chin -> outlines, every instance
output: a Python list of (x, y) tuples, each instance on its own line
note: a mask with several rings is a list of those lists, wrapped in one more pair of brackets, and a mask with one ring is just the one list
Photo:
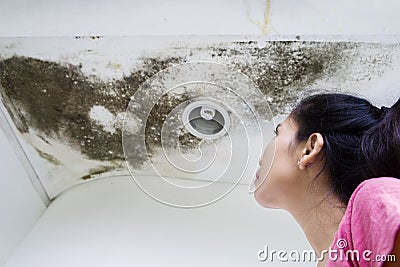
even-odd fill
[(257, 203), (261, 206), (265, 208), (274, 209), (279, 209), (281, 208), (276, 205), (275, 205), (268, 200), (264, 199), (258, 194), (257, 193), (257, 189), (254, 194), (254, 197)]

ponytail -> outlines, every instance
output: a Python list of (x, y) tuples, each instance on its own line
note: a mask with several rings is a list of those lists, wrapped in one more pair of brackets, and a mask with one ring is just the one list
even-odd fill
[(383, 177), (383, 176), (400, 178), (400, 97), (397, 102), (390, 108), (382, 107), (381, 109), (381, 120), (375, 125), (365, 132), (361, 140), (361, 156), (365, 158), (365, 164), (363, 169), (369, 177)]

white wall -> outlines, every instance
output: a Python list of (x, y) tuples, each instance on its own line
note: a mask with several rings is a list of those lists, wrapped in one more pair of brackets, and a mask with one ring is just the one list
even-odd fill
[(222, 34), (226, 35), (239, 34), (247, 35), (262, 34), (291, 35), (327, 35), (366, 34), (398, 34), (400, 30), (400, 21), (398, 17), (400, 2), (396, 0), (354, 0), (350, 1), (342, 0), (321, 0), (317, 1), (307, 0), (240, 0), (220, 1), (208, 0), (198, 1), (176, 0), (171, 1), (155, 0), (120, 0), (116, 1), (98, 0), (81, 1), (77, 0), (62, 1), (8, 0), (2, 0), (0, 4), (0, 36), (6, 37), (37, 36), (113, 35), (177, 35)]
[(19, 160), (14, 152), (15, 148), (10, 145), (4, 133), (0, 127), (0, 168), (1, 172), (0, 177), (0, 266), (3, 266), (10, 255), (45, 210), (45, 206), (39, 197), (28, 177)]

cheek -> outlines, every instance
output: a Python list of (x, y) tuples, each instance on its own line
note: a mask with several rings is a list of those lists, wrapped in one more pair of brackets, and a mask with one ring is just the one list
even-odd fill
[(267, 146), (264, 151), (262, 158), (262, 165), (261, 163), (259, 174), (260, 179), (261, 181), (264, 177), (267, 178), (268, 172), (272, 171), (272, 166), (274, 162), (275, 152), (276, 145), (275, 147), (276, 142), (274, 138)]
[[(284, 201), (285, 196), (290, 194), (291, 189), (293, 189), (293, 181), (296, 176), (295, 169), (292, 165), (293, 160), (290, 156), (285, 145), (281, 143), (275, 138), (267, 147), (264, 153), (262, 164), (260, 167), (258, 183), (255, 185), (258, 187), (254, 196), (257, 202), (262, 206), (271, 208), (272, 207), (282, 207), (282, 201)], [(276, 149), (274, 148), (276, 143)]]

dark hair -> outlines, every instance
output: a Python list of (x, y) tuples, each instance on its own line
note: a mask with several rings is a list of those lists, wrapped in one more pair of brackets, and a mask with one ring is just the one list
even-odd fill
[(307, 97), (300, 102), (291, 113), (290, 116), (298, 126), (295, 142), (306, 141), (312, 133), (320, 133), (324, 140), (322, 151), (325, 162), (323, 169), (327, 172), (332, 191), (338, 196), (341, 201), (347, 205), (351, 195), (357, 186), (363, 181), (370, 178), (387, 176), (400, 178), (400, 99), (390, 108), (378, 108), (365, 99), (347, 94), (337, 93), (323, 93)]

